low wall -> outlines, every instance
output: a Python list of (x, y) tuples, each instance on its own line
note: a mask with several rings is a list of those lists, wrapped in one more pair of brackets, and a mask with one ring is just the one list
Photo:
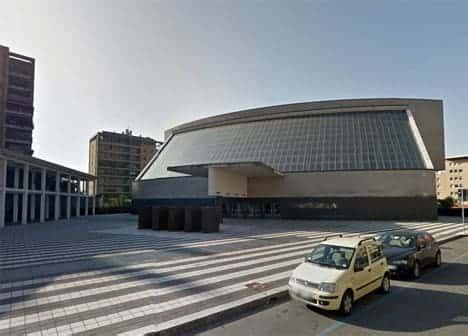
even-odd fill
[(224, 206), (226, 207), (238, 204), (244, 209), (249, 207), (257, 213), (256, 217), (269, 217), (268, 214), (265, 216), (261, 213), (265, 206), (272, 208), (279, 207), (279, 214), (276, 216), (286, 219), (347, 219), (370, 220), (433, 220), (437, 219), (437, 210), (435, 197), (355, 197), (351, 198), (339, 197), (332, 198), (257, 198), (241, 199), (235, 198), (223, 199)]

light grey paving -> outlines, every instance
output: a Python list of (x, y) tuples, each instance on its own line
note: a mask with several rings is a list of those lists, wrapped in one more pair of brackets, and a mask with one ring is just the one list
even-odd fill
[[(439, 239), (455, 236), (463, 231), (462, 225), (450, 218), (433, 222), (309, 221), (251, 220), (226, 220), (218, 234), (149, 231), (136, 229), (136, 217), (129, 215), (113, 215), (40, 225), (8, 227), (0, 232), (0, 334), (26, 334), (32, 332), (63, 335), (74, 333), (95, 334), (138, 333), (149, 330), (159, 331), (252, 301), (260, 296), (283, 291), (289, 273), (312, 247), (326, 236), (341, 233), (347, 235), (366, 234), (371, 235), (382, 231), (402, 228), (423, 229), (433, 233)], [(263, 282), (260, 292), (251, 290), (245, 284)]]

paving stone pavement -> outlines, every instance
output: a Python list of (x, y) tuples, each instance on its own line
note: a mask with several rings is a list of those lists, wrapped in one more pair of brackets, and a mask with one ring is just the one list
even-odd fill
[(290, 272), (314, 246), (326, 236), (336, 234), (369, 236), (382, 231), (403, 228), (422, 229), (432, 233), (438, 239), (445, 239), (463, 233), (463, 226), (452, 218), (444, 218), (437, 222), (306, 221), (256, 220), (226, 220), (221, 227), (221, 233), (211, 234), (136, 230), (136, 217), (131, 215), (109, 215), (74, 219), (69, 222), (59, 222), (10, 227), (0, 230), (0, 335), (116, 335), (142, 335), (149, 332), (162, 331), (279, 293), (284, 292)]

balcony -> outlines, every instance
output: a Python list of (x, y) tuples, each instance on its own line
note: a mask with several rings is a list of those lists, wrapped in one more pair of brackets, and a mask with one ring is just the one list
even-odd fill
[(22, 104), (24, 103), (19, 104), (11, 102), (7, 102), (6, 107), (6, 112), (8, 113), (20, 115), (29, 115), (32, 117), (34, 110), (34, 108), (30, 105), (32, 104)]
[(30, 60), (17, 59), (15, 55), (14, 57), (10, 57), (9, 64), (9, 74), (25, 78), (33, 79), (34, 77), (34, 63)]
[(32, 115), (12, 115), (8, 113), (7, 112), (5, 119), (5, 123), (6, 127), (7, 127), (24, 130), (31, 130), (35, 127), (34, 126), (32, 118)]
[(8, 78), (8, 86), (11, 87), (18, 89), (27, 90), (32, 91), (34, 83), (32, 79), (27, 78), (19, 76), (14, 74), (10, 74)]
[(28, 144), (32, 143), (32, 131), (30, 130), (25, 130), (13, 128), (6, 125), (5, 132), (5, 140), (8, 141), (12, 142)]

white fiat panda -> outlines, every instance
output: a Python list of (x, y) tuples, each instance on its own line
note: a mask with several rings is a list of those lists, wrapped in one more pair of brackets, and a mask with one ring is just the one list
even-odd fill
[(288, 284), (290, 296), (298, 301), (327, 310), (337, 310), (346, 315), (350, 313), (354, 302), (370, 292), (379, 289), (384, 293), (388, 293), (390, 289), (390, 277), (386, 259), (383, 254), (381, 245), (373, 238), (351, 237), (341, 238), (327, 239), (315, 247), (302, 263), (292, 273)]

